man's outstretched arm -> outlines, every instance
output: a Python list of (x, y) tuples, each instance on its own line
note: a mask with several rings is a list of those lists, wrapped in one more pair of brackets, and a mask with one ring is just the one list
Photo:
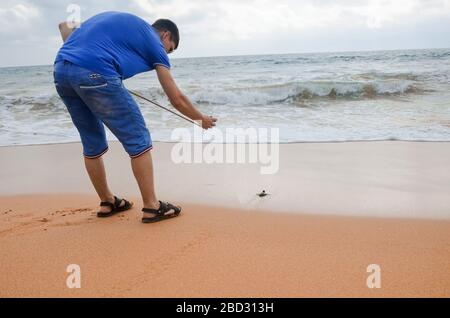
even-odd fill
[(175, 82), (170, 72), (170, 70), (163, 66), (157, 64), (156, 70), (158, 77), (160, 83), (164, 91), (168, 97), (171, 103), (179, 112), (193, 120), (202, 120), (202, 128), (207, 129), (214, 127), (216, 124), (217, 119), (210, 116), (204, 115), (194, 107), (188, 98), (180, 91)]

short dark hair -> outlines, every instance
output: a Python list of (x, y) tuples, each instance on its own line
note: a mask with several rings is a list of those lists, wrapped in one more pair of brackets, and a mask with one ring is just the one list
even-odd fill
[(171, 34), (171, 40), (174, 41), (175, 45), (175, 49), (178, 47), (180, 39), (179, 32), (178, 28), (175, 23), (170, 20), (166, 19), (159, 19), (153, 23), (152, 26), (159, 32), (169, 31)]

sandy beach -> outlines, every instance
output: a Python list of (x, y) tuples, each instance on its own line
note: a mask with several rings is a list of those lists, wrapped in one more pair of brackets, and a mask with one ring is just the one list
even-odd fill
[[(450, 297), (450, 142), (375, 142), (282, 144), (280, 148), (279, 172), (273, 175), (261, 175), (258, 164), (175, 164), (169, 159), (173, 143), (155, 143), (152, 151), (158, 197), (180, 204), (184, 209), (180, 217), (156, 224), (141, 224), (139, 191), (131, 171), (128, 158), (120, 144), (112, 142), (105, 159), (110, 186), (116, 194), (132, 200), (135, 204), (134, 209), (108, 219), (98, 219), (94, 216), (99, 203), (85, 171), (79, 143), (47, 145), (0, 147), (0, 297), (310, 297)], [(81, 289), (69, 289), (66, 285), (68, 264), (78, 264), (81, 270)], [(366, 284), (367, 268), (372, 263), (381, 267), (381, 289), (369, 289)], [(270, 195), (262, 199), (255, 195), (265, 189)]]

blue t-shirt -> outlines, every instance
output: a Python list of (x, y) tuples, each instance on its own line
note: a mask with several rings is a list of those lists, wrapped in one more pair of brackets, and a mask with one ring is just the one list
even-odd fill
[(157, 64), (170, 68), (169, 59), (157, 31), (148, 23), (135, 15), (119, 12), (104, 12), (90, 18), (71, 34), (58, 53), (55, 62), (67, 60), (77, 65), (106, 76), (120, 76), (125, 79), (140, 73), (153, 70)]

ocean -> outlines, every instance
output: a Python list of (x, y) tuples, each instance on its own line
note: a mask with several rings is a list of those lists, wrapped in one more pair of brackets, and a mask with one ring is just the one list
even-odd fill
[[(356, 52), (192, 58), (172, 59), (172, 72), (179, 87), (201, 111), (218, 118), (217, 129), (224, 130), (231, 127), (252, 128), (279, 128), (280, 142), (314, 142), (392, 140), (423, 141), (450, 141), (450, 49), (431, 49), (425, 50), (372, 51)], [(0, 68), (0, 146), (34, 144), (60, 143), (79, 141), (79, 136), (64, 105), (59, 98), (53, 86), (53, 66), (41, 66)], [(174, 128), (192, 128), (191, 124), (159, 108), (138, 100), (154, 141), (171, 141), (171, 134)], [(155, 72), (148, 72), (125, 81), (126, 86), (165, 106), (171, 107), (157, 80)], [(116, 139), (108, 130), (108, 140)]]

